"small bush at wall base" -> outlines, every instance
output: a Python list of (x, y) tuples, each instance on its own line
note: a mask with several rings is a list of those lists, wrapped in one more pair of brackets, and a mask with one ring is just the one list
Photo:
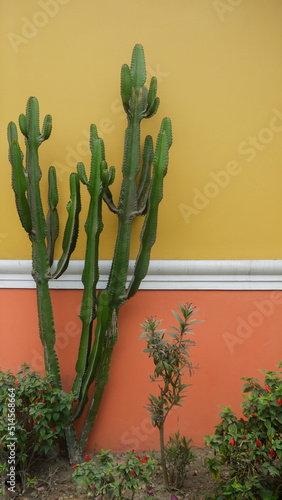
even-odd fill
[(196, 458), (191, 449), (190, 444), (192, 440), (186, 440), (185, 436), (180, 436), (179, 430), (175, 434), (171, 434), (167, 443), (165, 447), (165, 455), (166, 463), (168, 468), (169, 484), (177, 489), (182, 487), (184, 482), (185, 476), (185, 471), (190, 464), (195, 461), (195, 457)]
[(28, 475), (32, 465), (39, 456), (44, 456), (53, 449), (58, 440), (64, 437), (64, 426), (70, 421), (71, 413), (72, 394), (65, 394), (62, 390), (50, 388), (54, 377), (50, 375), (40, 376), (38, 372), (31, 371), (30, 366), (24, 363), (16, 376), (9, 371), (5, 372), (0, 371), (0, 473), (2, 480), (2, 489), (4, 488), (8, 473), (12, 470), (21, 481), (23, 492), (26, 486), (34, 482)]
[[(209, 469), (215, 479), (219, 481), (219, 493), (211, 498), (221, 499), (225, 498), (234, 499), (253, 499), (276, 500), (282, 498), (282, 485), (281, 481), (282, 467), (282, 375), (281, 371), (263, 371), (265, 378), (263, 386), (256, 378), (242, 378), (246, 382), (243, 387), (244, 400), (242, 404), (243, 412), (243, 417), (238, 419), (230, 407), (222, 407), (222, 412), (220, 413), (221, 421), (216, 427), (215, 436), (205, 436), (206, 442), (215, 452), (215, 458), (208, 460)], [(229, 479), (220, 480), (220, 469), (227, 464), (231, 472)], [(277, 368), (282, 368), (281, 362)]]
[(123, 460), (116, 463), (113, 455), (109, 453), (109, 450), (102, 450), (101, 454), (97, 455), (97, 461), (90, 460), (88, 455), (86, 455), (86, 462), (74, 466), (74, 470), (73, 477), (81, 487), (86, 487), (88, 493), (93, 498), (108, 499), (124, 499), (126, 492), (131, 492), (131, 499), (133, 499), (135, 492), (142, 484), (146, 484), (150, 490), (151, 478), (156, 466), (155, 460), (147, 457), (143, 458), (136, 454), (134, 450), (127, 451)]

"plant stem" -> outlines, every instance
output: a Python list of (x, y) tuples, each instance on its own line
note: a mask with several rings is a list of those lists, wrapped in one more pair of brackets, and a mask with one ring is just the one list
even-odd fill
[(169, 486), (168, 481), (168, 477), (166, 465), (165, 456), (164, 434), (164, 426), (162, 422), (159, 427), (160, 437), (160, 443), (161, 459), (161, 463), (163, 471), (164, 484), (166, 489), (168, 489)]

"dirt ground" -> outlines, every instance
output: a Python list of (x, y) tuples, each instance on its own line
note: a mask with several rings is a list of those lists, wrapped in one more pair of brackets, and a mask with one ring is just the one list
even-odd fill
[[(7, 499), (26, 500), (31, 499), (54, 500), (65, 500), (70, 499), (83, 500), (89, 498), (85, 490), (82, 490), (72, 478), (73, 471), (66, 458), (60, 458), (50, 460), (43, 460), (37, 463), (36, 469), (33, 472), (38, 481), (35, 487), (26, 491), (25, 494), (21, 494), (0, 496), (0, 498)], [(152, 486), (155, 497), (159, 500), (171, 500), (171, 495), (175, 495), (178, 500), (182, 500), (186, 499), (193, 500), (201, 500), (205, 499), (205, 493), (214, 493), (215, 489), (215, 483), (205, 463), (206, 458), (213, 456), (211, 451), (205, 447), (194, 451), (197, 459), (188, 470), (182, 490), (168, 492), (164, 489), (161, 471), (158, 471), (153, 477)], [(146, 497), (145, 487), (135, 493), (134, 500), (144, 500)]]

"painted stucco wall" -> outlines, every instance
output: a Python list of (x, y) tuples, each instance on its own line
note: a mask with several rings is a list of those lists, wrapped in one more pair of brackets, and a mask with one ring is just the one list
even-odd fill
[[(195, 446), (203, 446), (203, 434), (212, 433), (220, 410), (218, 405), (231, 405), (235, 411), (240, 411), (242, 382), (239, 377), (248, 376), (262, 377), (258, 369), (273, 370), (280, 360), (282, 347), (280, 327), (282, 320), (282, 291), (140, 291), (120, 310), (119, 339), (114, 350), (110, 373), (110, 380), (106, 389), (100, 411), (88, 444), (89, 449), (110, 448), (116, 450), (132, 447), (139, 449), (158, 449), (158, 432), (152, 428), (145, 409), (148, 393), (155, 391), (149, 379), (153, 364), (142, 351), (145, 347), (144, 341), (139, 340), (141, 332), (140, 324), (144, 322), (146, 315), (156, 315), (158, 319), (163, 319), (162, 328), (177, 324), (171, 312), (180, 303), (191, 302), (198, 307), (197, 318), (205, 321), (195, 326), (193, 338), (198, 345), (191, 349), (192, 361), (199, 366), (192, 378), (184, 381), (193, 385), (187, 389), (187, 397), (182, 408), (175, 409), (167, 420), (166, 433), (175, 432), (177, 428), (188, 437), (192, 437)], [(40, 371), (44, 370), (42, 350), (38, 333), (34, 290), (0, 290), (1, 331), (6, 333), (1, 337), (0, 368), (17, 370), (24, 360)], [(70, 390), (73, 379), (80, 328), (80, 321), (77, 316), (82, 291), (61, 291), (52, 291), (57, 335), (57, 348), (65, 390)]]
[[(42, 119), (49, 112), (54, 119), (51, 138), (41, 147), (42, 191), (46, 207), (48, 166), (53, 164), (58, 171), (59, 209), (62, 228), (66, 219), (69, 173), (75, 170), (77, 161), (83, 160), (88, 171), (90, 158), (88, 145), (89, 125), (95, 122), (105, 142), (107, 163), (116, 166), (117, 174), (113, 190), (115, 199), (119, 192), (125, 122), (119, 95), (121, 65), (130, 61), (133, 46), (137, 43), (144, 45), (148, 76), (157, 76), (161, 104), (157, 115), (144, 123), (142, 139), (150, 132), (155, 140), (162, 118), (167, 115), (172, 119), (174, 139), (159, 217), (157, 241), (152, 252), (152, 258), (178, 260), (281, 259), (282, 241), (281, 221), (282, 151), (282, 2), (278, 0), (144, 0), (141, 4), (135, 0), (30, 0), (26, 2), (13, 0), (0, 5), (0, 51), (1, 59), (0, 100), (0, 162), (1, 184), (0, 233), (0, 259), (25, 260), (31, 257), (29, 241), (18, 220), (11, 185), (11, 175), (7, 155), (6, 131), (9, 120), (17, 121), (30, 95), (38, 96)], [(256, 291), (197, 290), (187, 291), (140, 291), (120, 312), (119, 338), (113, 357), (110, 378), (97, 422), (89, 442), (89, 448), (158, 448), (158, 435), (151, 427), (144, 407), (148, 393), (152, 390), (149, 379), (151, 365), (141, 350), (145, 347), (139, 340), (140, 326), (146, 315), (156, 314), (167, 325), (174, 321), (170, 312), (180, 302), (193, 302), (199, 309), (198, 318), (206, 320), (195, 328), (196, 347), (192, 353), (194, 362), (199, 364), (183, 407), (173, 412), (167, 423), (167, 433), (178, 428), (201, 447), (204, 434), (212, 432), (221, 405), (230, 405), (240, 411), (242, 376), (257, 376), (259, 369), (273, 369), (280, 360), (281, 344), (281, 292), (262, 289)], [(38, 370), (43, 371), (43, 358), (38, 332), (35, 290), (4, 289), (0, 287), (0, 368), (16, 370), (24, 360)], [(52, 290), (57, 335), (57, 346), (65, 388), (69, 390), (73, 378), (80, 324), (78, 317), (81, 290)], [(116, 222), (114, 216), (105, 209), (100, 259), (112, 259)], [(85, 250), (84, 222), (86, 217), (88, 200), (84, 190), (80, 236), (73, 259), (83, 259)], [(138, 251), (140, 224), (136, 224), (133, 238), (132, 260)]]
[[(6, 207), (0, 211), (1, 258), (30, 259), (29, 243), (19, 223), (11, 190), (10, 169), (7, 159), (6, 128), (10, 120), (17, 121), (20, 113), (25, 111), (26, 101), (32, 94), (39, 99), (42, 121), (45, 114), (50, 113), (54, 119), (51, 138), (41, 146), (42, 189), (46, 196), (46, 178), (49, 165), (56, 165), (59, 175), (60, 211), (62, 223), (66, 218), (65, 206), (68, 200), (68, 178), (79, 160), (84, 160), (88, 170), (90, 161), (88, 141), (90, 123), (95, 123), (104, 139), (108, 164), (117, 166), (117, 178), (113, 189), (115, 198), (119, 192), (124, 130), (126, 123), (120, 100), (120, 69), (123, 63), (130, 63), (134, 43), (143, 43), (149, 77), (158, 76), (158, 92), (161, 102), (157, 115), (143, 124), (143, 134), (152, 133), (155, 140), (162, 118), (167, 115), (172, 119), (174, 139), (159, 220), (158, 238), (152, 254), (153, 259), (280, 259), (282, 242), (280, 227), (281, 211), (282, 159), (282, 29), (282, 4), (279, 0), (143, 0), (141, 8), (138, 0), (31, 0), (27, 2), (15, 0), (1, 3), (1, 74), (0, 89), (1, 103), (0, 138), (1, 204)], [(116, 227), (115, 217), (104, 210), (105, 227), (101, 255), (101, 259), (112, 259), (113, 235)], [(83, 259), (85, 237), (82, 230), (74, 258)], [(87, 193), (84, 189), (82, 223), (86, 216)], [(137, 254), (138, 236), (133, 243), (132, 259)]]

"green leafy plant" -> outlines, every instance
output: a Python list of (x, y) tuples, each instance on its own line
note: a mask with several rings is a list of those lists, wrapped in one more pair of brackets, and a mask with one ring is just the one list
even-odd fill
[(40, 376), (37, 372), (32, 371), (28, 365), (24, 364), (15, 376), (11, 371), (4, 372), (0, 371), (0, 460), (1, 476), (7, 480), (8, 464), (14, 467), (17, 475), (21, 477), (23, 491), (27, 484), (33, 484), (34, 480), (29, 477), (31, 467), (38, 458), (46, 455), (49, 451), (53, 450), (54, 446), (59, 440), (64, 438), (64, 427), (70, 419), (73, 394), (65, 394), (62, 390), (52, 387), (53, 381), (53, 375)]
[[(95, 124), (90, 127), (91, 166), (89, 177), (82, 162), (78, 163), (77, 172), (70, 175), (70, 201), (67, 207), (68, 217), (64, 233), (62, 255), (54, 272), (52, 268), (55, 244), (59, 233), (59, 225), (57, 209), (58, 195), (55, 167), (49, 167), (48, 213), (45, 219), (40, 192), (41, 171), (39, 165), (38, 148), (51, 134), (52, 120), (50, 115), (46, 115), (41, 132), (39, 128), (39, 105), (35, 96), (28, 99), (26, 115), (21, 114), (19, 118), (20, 129), (25, 138), (26, 150), (26, 166), (23, 165), (23, 154), (19, 145), (16, 125), (11, 121), (8, 127), (9, 157), (12, 168), (12, 184), (15, 194), (16, 204), (21, 222), (32, 243), (32, 274), (36, 284), (40, 337), (43, 345), (46, 370), (54, 375), (54, 387), (61, 388), (61, 378), (55, 346), (56, 339), (51, 300), (48, 285), (49, 280), (57, 278), (66, 270), (77, 240), (80, 204), (80, 182), (87, 187), (90, 199), (88, 215), (85, 227), (87, 238), (84, 268), (82, 278), (84, 289), (80, 313), (82, 329), (76, 368), (77, 373), (72, 389), (77, 395), (77, 404), (73, 413), (72, 422), (81, 416), (88, 401), (88, 395), (93, 382), (94, 388), (78, 443), (73, 424), (65, 427), (70, 460), (75, 462), (85, 447), (96, 417), (105, 387), (109, 378), (109, 368), (114, 346), (117, 340), (117, 321), (120, 307), (136, 293), (142, 280), (146, 275), (149, 265), (151, 249), (156, 239), (158, 208), (163, 196), (163, 179), (167, 172), (169, 147), (173, 144), (170, 118), (163, 118), (155, 147), (151, 135), (146, 136), (142, 153), (140, 142), (140, 125), (142, 120), (152, 117), (159, 107), (159, 99), (156, 95), (157, 89), (157, 79), (153, 76), (147, 90), (145, 58), (142, 45), (138, 44), (133, 49), (131, 65), (123, 64), (121, 71), (121, 97), (127, 120), (122, 171), (123, 176), (119, 200), (116, 206), (110, 188), (115, 176), (115, 169), (106, 165), (104, 141), (98, 136)], [(105, 290), (98, 294), (96, 288), (99, 278), (98, 256), (100, 235), (103, 228), (102, 215), (103, 201), (118, 218), (118, 231), (109, 279)], [(126, 290), (133, 219), (139, 216), (145, 216), (140, 238), (140, 248), (136, 261), (132, 279)]]
[[(169, 413), (174, 406), (181, 406), (181, 403), (185, 396), (184, 391), (189, 386), (181, 381), (187, 367), (191, 376), (194, 368), (190, 358), (190, 348), (195, 345), (195, 341), (190, 339), (188, 335), (193, 333), (190, 328), (200, 321), (190, 320), (195, 311), (191, 304), (185, 304), (184, 306), (180, 304), (178, 308), (182, 315), (182, 318), (177, 312), (172, 311), (179, 323), (179, 328), (171, 327), (173, 331), (166, 334), (170, 337), (170, 340), (165, 339), (166, 330), (157, 330), (162, 321), (156, 321), (155, 317), (147, 318), (142, 327), (143, 332), (141, 338), (146, 340), (147, 347), (143, 352), (148, 353), (150, 358), (152, 358), (155, 366), (153, 375), (150, 378), (151, 382), (158, 382), (159, 394), (157, 395), (150, 394), (149, 398), (149, 403), (146, 407), (151, 416), (152, 425), (158, 428), (160, 433), (160, 440), (161, 460), (165, 485), (168, 489), (169, 481), (167, 471), (165, 453), (164, 427), (165, 421)], [(176, 438), (172, 437), (172, 442)]]
[(168, 472), (169, 484), (173, 486), (178, 489), (182, 487), (184, 482), (185, 476), (185, 470), (194, 462), (196, 458), (194, 453), (192, 452), (190, 444), (192, 440), (191, 439), (187, 440), (184, 435), (181, 438), (179, 430), (175, 434), (171, 434), (167, 443), (165, 447), (165, 456)]
[[(205, 436), (206, 444), (212, 448), (216, 454), (215, 458), (208, 460), (209, 469), (215, 479), (219, 481), (219, 495), (211, 498), (250, 499), (265, 499), (278, 500), (282, 494), (281, 476), (282, 469), (282, 385), (281, 371), (261, 371), (266, 376), (262, 385), (256, 378), (242, 378), (246, 382), (243, 387), (244, 399), (242, 406), (244, 416), (238, 419), (230, 407), (222, 407), (221, 421), (216, 427), (214, 436)], [(230, 469), (230, 477), (226, 479), (220, 479), (220, 469), (227, 464)], [(277, 368), (282, 368), (281, 362)]]
[(156, 465), (154, 460), (145, 456), (143, 459), (132, 450), (127, 451), (123, 459), (117, 462), (108, 450), (101, 450), (101, 454), (97, 455), (96, 460), (90, 460), (88, 455), (86, 455), (86, 461), (73, 467), (75, 469), (73, 475), (80, 487), (84, 486), (89, 494), (94, 498), (124, 499), (126, 493), (131, 493), (131, 499), (133, 499), (136, 491), (142, 484), (151, 485), (151, 477), (154, 471)]

